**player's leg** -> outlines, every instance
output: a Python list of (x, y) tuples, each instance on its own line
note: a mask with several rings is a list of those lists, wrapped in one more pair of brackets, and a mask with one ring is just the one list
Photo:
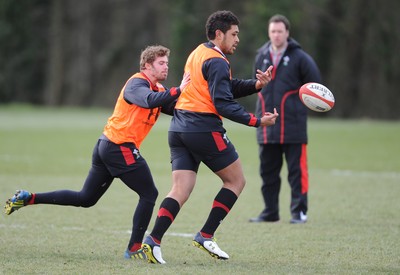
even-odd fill
[(143, 157), (142, 157), (137, 160), (135, 165), (137, 166), (134, 170), (127, 172), (119, 176), (119, 177), (128, 187), (139, 195), (139, 200), (134, 212), (132, 220), (132, 231), (128, 246), (125, 252), (125, 258), (137, 258), (142, 259), (147, 258), (141, 249), (143, 238), (150, 222), (156, 200), (158, 196), (158, 191), (154, 183), (154, 181), (149, 168)]
[(307, 157), (307, 144), (285, 144), (284, 147), (285, 155), (288, 168), (288, 180), (291, 187), (291, 202), (290, 209), (292, 217), (291, 223), (305, 223), (307, 220), (307, 215), (308, 205), (307, 201), (308, 187), (308, 180)]
[(83, 207), (87, 208), (92, 206), (96, 204), (101, 197), (107, 190), (113, 181), (113, 177), (108, 173), (100, 172), (92, 168), (89, 173), (81, 190), (80, 191), (64, 190), (59, 190), (50, 192), (42, 193), (36, 193), (35, 195), (34, 204), (49, 204), (69, 206)]
[(258, 217), (253, 218), (248, 221), (252, 222), (275, 222), (280, 220), (279, 211), (279, 196), (281, 185), (281, 180), (280, 176), (281, 168), (283, 164), (283, 153), (282, 148), (280, 144), (261, 144), (259, 147), (260, 171), (260, 174), (262, 181), (261, 191), (263, 198), (265, 206), (264, 210), (260, 213)]
[(92, 156), (92, 165), (81, 191), (62, 190), (44, 193), (37, 193), (35, 197), (35, 204), (50, 204), (65, 205), (85, 207), (86, 208), (95, 205), (98, 201), (108, 189), (114, 178), (109, 171), (102, 159), (102, 155), (110, 148), (104, 147), (103, 140), (99, 140), (94, 148)]
[(177, 170), (173, 172), (173, 184), (171, 190), (161, 203), (157, 216), (154, 227), (149, 236), (147, 236), (144, 242), (143, 247), (150, 263), (165, 263), (162, 257), (160, 247), (161, 241), (164, 235), (177, 216), (181, 208), (188, 198), (194, 187), (196, 179), (196, 174), (194, 171), (186, 170)]
[(195, 151), (198, 156), (222, 181), (222, 187), (215, 197), (209, 214), (207, 219), (200, 231), (196, 235), (193, 241), (194, 245), (206, 251), (213, 257), (220, 259), (228, 259), (230, 255), (220, 249), (214, 238), (215, 232), (221, 223), (228, 214), (245, 186), (245, 179), (243, 173), (241, 164), (237, 152), (225, 133), (212, 132), (214, 133), (206, 133), (202, 138), (203, 142), (199, 148)]
[(206, 221), (201, 230), (196, 235), (193, 241), (193, 244), (209, 253), (213, 257), (224, 260), (229, 259), (229, 255), (219, 247), (214, 238), (215, 232), (232, 208), (237, 200), (245, 185), (245, 181), (242, 170), (242, 167), (239, 159), (238, 159), (227, 167), (219, 171), (215, 172), (221, 179), (223, 182), (223, 186), (214, 199), (210, 212)]
[(108, 171), (102, 162), (99, 156), (99, 141), (93, 150), (92, 161), (92, 166), (81, 190), (80, 191), (64, 190), (60, 190), (42, 193), (31, 193), (24, 190), (20, 190), (10, 199), (6, 202), (5, 213), (9, 215), (23, 206), (35, 204), (49, 204), (82, 207), (90, 207), (96, 204), (96, 203), (109, 187), (113, 180), (112, 176)]
[(196, 181), (197, 172), (200, 162), (195, 159), (185, 145), (186, 135), (174, 132), (169, 132), (169, 144), (171, 152), (172, 174), (172, 185), (171, 189), (161, 204), (157, 217), (155, 225), (152, 231), (151, 236), (160, 241), (167, 230), (177, 215), (180, 209), (188, 199), (195, 185)]
[(160, 246), (161, 241), (164, 235), (178, 214), (180, 209), (189, 197), (194, 187), (196, 180), (196, 174), (200, 163), (193, 158), (193, 157), (183, 144), (181, 138), (181, 133), (169, 132), (169, 143), (171, 151), (171, 156), (173, 181), (172, 188), (165, 198), (161, 203), (157, 216), (154, 227), (149, 236), (146, 237), (143, 243), (143, 249), (148, 257), (148, 261), (152, 263), (165, 263), (162, 257)]

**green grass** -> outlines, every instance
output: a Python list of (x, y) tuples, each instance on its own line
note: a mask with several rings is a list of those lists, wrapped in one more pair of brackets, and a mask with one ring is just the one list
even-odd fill
[[(204, 167), (200, 169), (197, 185), (191, 197), (164, 238), (162, 249), (167, 265), (152, 265), (139, 261), (126, 261), (123, 256), (129, 237), (132, 216), (138, 197), (117, 179), (98, 204), (88, 209), (70, 207), (39, 205), (25, 208), (9, 216), (0, 214), (0, 274), (269, 274), (400, 274), (400, 144), (400, 122), (311, 119), (309, 123), (310, 144), (308, 148), (310, 181), (309, 204), (309, 222), (304, 225), (289, 225), (289, 188), (286, 178), (286, 168), (282, 172), (283, 184), (280, 198), (281, 222), (274, 224), (249, 224), (248, 219), (258, 214), (262, 208), (255, 129), (225, 121), (229, 136), (240, 154), (247, 182), (244, 192), (217, 232), (218, 244), (232, 256), (228, 261), (216, 261), (203, 252), (191, 246), (191, 236), (201, 228), (208, 214), (213, 199), (221, 185), (218, 179)], [(92, 149), (111, 110), (97, 109), (42, 109), (25, 106), (0, 106), (0, 201), (3, 202), (19, 188), (40, 192), (62, 189), (80, 190), (90, 165)], [(168, 117), (162, 117), (142, 146), (141, 151), (149, 163), (160, 193), (155, 212), (171, 185), (169, 151), (167, 141)], [(154, 225), (154, 215), (149, 228)]]

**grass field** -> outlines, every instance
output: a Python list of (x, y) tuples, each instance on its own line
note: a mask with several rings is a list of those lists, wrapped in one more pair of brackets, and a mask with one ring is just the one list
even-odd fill
[[(219, 245), (232, 257), (227, 261), (217, 261), (198, 249), (191, 246), (191, 236), (201, 228), (209, 212), (212, 200), (221, 186), (216, 177), (203, 167), (200, 169), (197, 185), (191, 197), (164, 238), (162, 248), (167, 265), (151, 265), (141, 261), (129, 261), (122, 258), (128, 241), (132, 214), (138, 199), (136, 194), (129, 190), (117, 179), (98, 204), (88, 209), (42, 205), (27, 207), (8, 216), (0, 214), (0, 274), (400, 274), (400, 122), (349, 121), (310, 119), (309, 124), (310, 144), (308, 148), (310, 181), (309, 204), (309, 222), (304, 225), (289, 225), (289, 188), (286, 178), (286, 171), (282, 172), (283, 182), (280, 200), (281, 222), (273, 224), (249, 224), (248, 219), (258, 214), (262, 208), (255, 130), (226, 121), (225, 126), (241, 157), (247, 181), (247, 186), (233, 209), (216, 233)], [(3, 204), (20, 187), (36, 193), (60, 189), (80, 190), (90, 165), (91, 152), (111, 110), (97, 109), (41, 109), (24, 106), (0, 106), (0, 200)], [(166, 137), (170, 118), (162, 117), (142, 146), (141, 152), (149, 163), (160, 193), (155, 212), (171, 185), (168, 143)], [(149, 227), (154, 225), (154, 215)]]

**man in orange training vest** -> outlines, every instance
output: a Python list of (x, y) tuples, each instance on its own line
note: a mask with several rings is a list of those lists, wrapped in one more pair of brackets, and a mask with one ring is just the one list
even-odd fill
[(177, 99), (190, 80), (187, 74), (183, 77), (180, 87), (175, 87), (168, 90), (160, 82), (166, 80), (168, 73), (168, 61), (170, 50), (162, 46), (149, 46), (141, 53), (140, 62), (140, 71), (129, 78), (120, 93), (113, 114), (108, 120), (103, 133), (95, 146), (92, 157), (92, 166), (81, 191), (61, 190), (44, 193), (31, 193), (25, 190), (18, 190), (16, 194), (6, 202), (5, 213), (9, 215), (23, 206), (38, 204), (49, 204), (82, 207), (86, 208), (95, 205), (110, 186), (114, 178), (118, 178), (139, 195), (139, 200), (134, 213), (132, 231), (129, 243), (124, 255), (127, 259), (138, 258), (142, 259), (146, 257), (141, 248), (143, 237), (150, 221), (153, 209), (158, 195), (158, 191), (155, 185), (148, 165), (140, 151), (140, 146), (162, 112), (171, 115)]
[(218, 259), (229, 259), (228, 254), (219, 248), (213, 237), (216, 230), (233, 206), (245, 185), (245, 181), (240, 160), (235, 148), (228, 138), (222, 122), (222, 116), (238, 123), (253, 127), (273, 125), (278, 115), (276, 111), (272, 113), (265, 113), (261, 117), (257, 117), (247, 111), (233, 99), (256, 93), (270, 81), (272, 66), (265, 71), (258, 71), (256, 80), (232, 79), (230, 65), (226, 56), (234, 53), (239, 42), (239, 20), (231, 11), (218, 11), (209, 16), (206, 25), (206, 32), (209, 41), (198, 46), (189, 56), (185, 68), (185, 72), (190, 73), (191, 81), (183, 91), (176, 105), (169, 131), (169, 143), (171, 152), (173, 185), (171, 190), (161, 204), (153, 230), (143, 241), (143, 248), (149, 261), (153, 263), (165, 263), (162, 257), (160, 246), (161, 239), (176, 217), (179, 211), (190, 195), (195, 185), (198, 169), (201, 162), (214, 172), (222, 181), (222, 187), (214, 199), (208, 218), (203, 227), (194, 237), (193, 244)]

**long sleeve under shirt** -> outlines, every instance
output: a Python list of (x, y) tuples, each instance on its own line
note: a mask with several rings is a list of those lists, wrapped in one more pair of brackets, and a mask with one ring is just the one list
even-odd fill
[(180, 94), (180, 90), (179, 87), (174, 87), (169, 90), (166, 90), (166, 92), (157, 92), (151, 89), (148, 81), (144, 79), (138, 78), (131, 78), (128, 82), (125, 88), (124, 93), (124, 100), (130, 104), (134, 104), (143, 108), (150, 109), (161, 107), (161, 112), (166, 113), (164, 114), (172, 115), (176, 100)]

